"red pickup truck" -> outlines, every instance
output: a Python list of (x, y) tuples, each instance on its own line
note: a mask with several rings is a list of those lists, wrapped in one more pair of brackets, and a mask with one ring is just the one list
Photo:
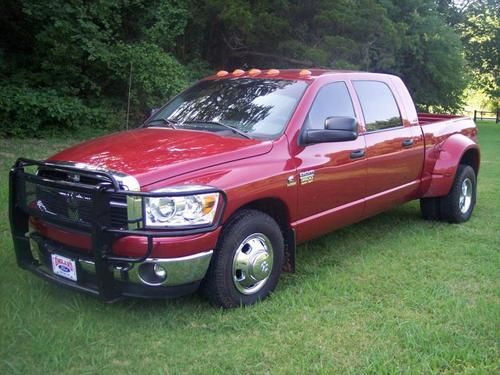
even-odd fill
[(197, 83), (175, 97), (157, 111), (138, 129), (109, 135), (71, 147), (43, 161), (18, 159), (10, 174), (10, 221), (18, 264), (47, 280), (112, 301), (122, 297), (168, 297), (181, 295), (201, 289), (215, 306), (228, 307), (251, 304), (268, 296), (276, 286), (282, 270), (294, 271), (296, 245), (346, 225), (360, 221), (402, 203), (419, 198), (423, 218), (458, 223), (470, 219), (476, 200), (476, 182), (480, 161), (476, 127), (472, 119), (455, 116), (423, 114), (418, 115), (406, 87), (399, 78), (391, 75), (346, 71), (253, 69), (249, 71), (220, 72)]

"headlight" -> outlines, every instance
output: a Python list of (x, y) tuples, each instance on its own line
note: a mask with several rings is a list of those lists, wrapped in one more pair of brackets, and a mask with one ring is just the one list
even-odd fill
[[(145, 223), (146, 227), (174, 227), (211, 225), (215, 218), (219, 200), (220, 193), (216, 192), (211, 192), (196, 194), (189, 194), (189, 190), (198, 190), (208, 187), (189, 186), (184, 187), (173, 188), (156, 191), (157, 192), (164, 192), (166, 196), (144, 198), (145, 206)], [(178, 194), (169, 196), (169, 192), (181, 192), (186, 192), (186, 195), (179, 196)]]

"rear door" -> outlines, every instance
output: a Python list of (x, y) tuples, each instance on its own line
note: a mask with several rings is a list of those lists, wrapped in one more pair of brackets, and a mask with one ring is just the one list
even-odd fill
[(422, 136), (419, 128), (411, 125), (408, 121), (405, 121), (406, 115), (399, 106), (392, 89), (390, 81), (366, 80), (353, 80), (352, 82), (363, 113), (363, 118), (366, 130), (365, 137), (367, 150), (366, 177), (366, 191), (365, 216), (369, 216), (385, 210), (397, 204), (413, 199), (416, 195), (419, 186), (423, 160), (422, 143)]

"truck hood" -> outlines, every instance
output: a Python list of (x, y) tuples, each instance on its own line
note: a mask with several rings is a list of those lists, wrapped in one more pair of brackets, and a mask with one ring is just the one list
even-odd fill
[(207, 132), (158, 128), (142, 128), (134, 130), (112, 134), (82, 143), (64, 150), (47, 160), (53, 162), (64, 162), (83, 163), (95, 167), (124, 173), (135, 177), (142, 187), (169, 178), (216, 165), (259, 155), (269, 152), (272, 148), (272, 142), (232, 137), (225, 137), (212, 133)]

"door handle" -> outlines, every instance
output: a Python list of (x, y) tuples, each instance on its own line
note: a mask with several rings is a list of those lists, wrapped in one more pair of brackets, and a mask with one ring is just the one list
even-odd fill
[(402, 142), (402, 146), (405, 147), (409, 147), (413, 146), (414, 141), (412, 140), (414, 139), (406, 139)]
[(355, 159), (364, 157), (365, 155), (365, 150), (363, 149), (359, 149), (351, 152), (350, 157), (351, 159)]

